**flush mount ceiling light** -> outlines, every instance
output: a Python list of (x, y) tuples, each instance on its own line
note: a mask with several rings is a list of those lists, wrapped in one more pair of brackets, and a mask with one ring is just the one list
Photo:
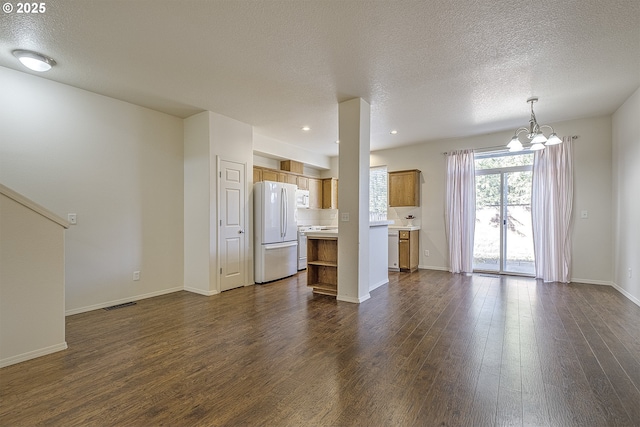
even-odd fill
[[(511, 152), (524, 150), (522, 143), (519, 139), (519, 133), (528, 132), (527, 137), (530, 141), (530, 145), (529, 149), (534, 151), (541, 150), (550, 145), (560, 144), (562, 141), (557, 135), (550, 125), (539, 125), (536, 118), (533, 108), (533, 104), (538, 101), (538, 97), (529, 97), (526, 102), (531, 104), (531, 116), (529, 122), (529, 128), (525, 127), (518, 128), (515, 132), (513, 137), (507, 146)], [(542, 132), (541, 128), (548, 128), (552, 130), (548, 138)]]
[(12, 52), (15, 57), (25, 66), (30, 69), (34, 71), (40, 72), (44, 72), (50, 70), (55, 64), (56, 66), (56, 61), (46, 56), (36, 52), (25, 50), (21, 50), (19, 49)]
[(309, 131), (310, 131), (310, 127), (308, 126), (303, 126), (301, 129), (306, 132)]
[(391, 129), (390, 134), (395, 135), (399, 132), (396, 130), (392, 130)]

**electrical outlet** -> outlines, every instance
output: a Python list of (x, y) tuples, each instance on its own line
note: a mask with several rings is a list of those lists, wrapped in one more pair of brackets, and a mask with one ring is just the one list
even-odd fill
[(346, 213), (341, 213), (341, 221), (344, 222), (348, 222), (350, 221), (350, 217), (348, 212)]
[(72, 225), (76, 225), (77, 223), (77, 214), (75, 213), (68, 213), (68, 222)]
[(430, 255), (430, 254), (429, 250), (424, 250), (424, 253), (425, 257), (429, 257)]
[(140, 271), (134, 271), (133, 274), (133, 281), (139, 281), (140, 279)]

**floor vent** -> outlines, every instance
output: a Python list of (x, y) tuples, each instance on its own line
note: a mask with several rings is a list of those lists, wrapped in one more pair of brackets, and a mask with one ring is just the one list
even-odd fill
[(106, 311), (117, 309), (126, 307), (138, 304), (135, 302), (128, 302), (126, 303), (120, 304), (104, 308), (104, 310), (108, 310)]

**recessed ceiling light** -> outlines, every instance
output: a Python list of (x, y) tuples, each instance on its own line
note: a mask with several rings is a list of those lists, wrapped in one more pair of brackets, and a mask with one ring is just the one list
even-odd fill
[(40, 72), (44, 72), (50, 70), (52, 66), (56, 65), (56, 61), (46, 56), (36, 52), (25, 50), (21, 50), (19, 49), (12, 52), (15, 57), (18, 58), (21, 63), (28, 68), (34, 71)]
[(303, 126), (302, 129), (304, 131), (310, 131), (310, 127), (308, 126)]
[(339, 144), (340, 142), (339, 138), (338, 140), (335, 141), (336, 144)]
[(396, 130), (392, 130), (391, 129), (390, 134), (395, 135), (399, 132)]

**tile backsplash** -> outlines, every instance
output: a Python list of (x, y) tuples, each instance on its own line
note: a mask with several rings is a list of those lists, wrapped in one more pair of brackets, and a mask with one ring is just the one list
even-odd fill
[(300, 226), (310, 226), (314, 225), (325, 226), (338, 226), (338, 209), (297, 209), (297, 224)]
[(394, 225), (407, 225), (407, 221), (406, 216), (413, 215), (415, 218), (412, 223), (415, 225), (421, 225), (420, 220), (421, 207), (389, 207), (387, 212), (387, 216), (388, 220), (394, 221)]

